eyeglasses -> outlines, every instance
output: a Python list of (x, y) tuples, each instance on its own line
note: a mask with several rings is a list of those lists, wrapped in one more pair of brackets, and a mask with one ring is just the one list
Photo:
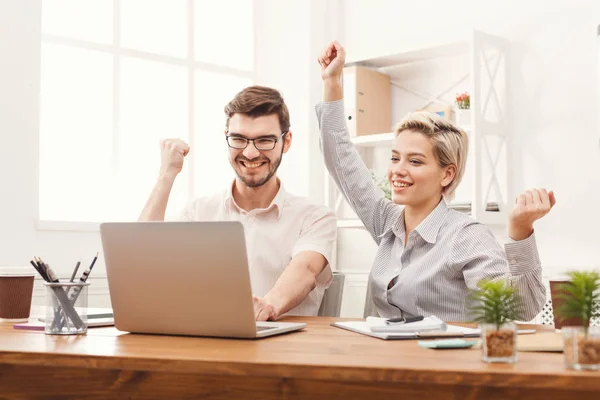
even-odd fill
[[(256, 149), (262, 151), (273, 150), (280, 139), (279, 138), (265, 137), (261, 137), (254, 139), (249, 139), (241, 136), (233, 135), (227, 135), (226, 138), (229, 147), (236, 149), (244, 149), (248, 146), (249, 142), (253, 142)], [(285, 131), (280, 135), (282, 139), (289, 131)]]

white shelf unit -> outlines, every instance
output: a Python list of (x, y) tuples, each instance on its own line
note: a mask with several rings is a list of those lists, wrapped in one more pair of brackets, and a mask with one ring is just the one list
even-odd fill
[[(352, 143), (354, 143), (356, 147), (391, 147), (393, 139), (393, 131), (388, 133), (384, 133), (352, 137), (351, 139)], [(467, 132), (471, 132), (473, 126), (469, 125), (461, 125), (461, 128)]]
[[(354, 60), (347, 66), (356, 65), (369, 68), (390, 75), (392, 84), (392, 118), (390, 130), (406, 113), (424, 108), (453, 106), (456, 93), (470, 92), (471, 118), (469, 124), (460, 126), (469, 134), (470, 144), (467, 165), (464, 177), (456, 193), (456, 202), (470, 204), (472, 217), (478, 221), (490, 225), (505, 225), (508, 217), (509, 199), (513, 199), (508, 178), (508, 158), (511, 126), (507, 106), (509, 97), (508, 78), (509, 41), (477, 31), (473, 31), (465, 41), (420, 49), (415, 49), (363, 60)], [(391, 132), (354, 137), (352, 141), (366, 164), (380, 177), (385, 177), (389, 161), (393, 137)], [(365, 228), (344, 199), (328, 176), (325, 185), (328, 204), (337, 213), (339, 229)], [(339, 231), (338, 251), (358, 252), (362, 245), (357, 243), (342, 243), (347, 235)], [(497, 203), (498, 212), (485, 210), (490, 203)], [(336, 265), (339, 271), (346, 272), (346, 265)], [(359, 309), (345, 316), (359, 316)], [(369, 273), (364, 272), (365, 282)], [(344, 255), (344, 259), (352, 259)]]
[[(456, 195), (456, 201), (471, 204), (473, 218), (485, 224), (506, 224), (510, 196), (507, 170), (510, 123), (507, 111), (508, 85), (507, 69), (509, 44), (506, 40), (473, 30), (470, 40), (363, 60), (354, 61), (350, 64), (371, 68), (392, 76), (392, 119), (390, 127), (408, 112), (432, 106), (448, 106), (453, 104), (455, 94), (468, 90), (471, 96), (471, 124), (461, 126), (470, 136), (470, 145), (467, 169)], [(379, 177), (384, 177), (393, 137), (392, 132), (353, 137), (352, 141), (367, 164)], [(352, 213), (346, 214), (339, 212), (347, 205), (328, 177), (326, 184), (328, 202), (342, 220), (357, 218)], [(485, 210), (490, 203), (497, 203), (498, 211)], [(349, 225), (343, 221), (340, 225)]]
[(393, 139), (393, 133), (385, 133), (353, 137), (351, 140), (357, 147), (369, 147), (386, 146), (390, 146)]

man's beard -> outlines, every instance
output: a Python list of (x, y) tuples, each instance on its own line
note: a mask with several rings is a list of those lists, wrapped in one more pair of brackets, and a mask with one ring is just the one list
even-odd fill
[[(233, 163), (234, 170), (238, 178), (248, 187), (252, 188), (256, 188), (261, 186), (268, 182), (275, 174), (281, 163), (283, 152), (283, 147), (279, 158), (272, 164), (270, 159), (259, 159), (250, 160), (242, 156), (237, 156)], [(267, 166), (274, 165), (270, 170), (266, 177), (257, 181), (251, 180), (241, 174), (238, 168), (241, 168), (238, 163), (239, 161), (250, 162), (260, 162), (267, 161)]]

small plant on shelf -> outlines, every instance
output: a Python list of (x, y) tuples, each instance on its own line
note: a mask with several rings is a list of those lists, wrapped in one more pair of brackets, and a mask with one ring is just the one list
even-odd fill
[(470, 109), (470, 96), (468, 92), (464, 92), (464, 93), (456, 95), (456, 102), (458, 109)]
[(380, 177), (376, 175), (374, 171), (371, 170), (371, 176), (374, 183), (384, 192), (385, 196), (388, 200), (391, 200), (391, 194), (392, 196), (391, 190), (388, 179), (384, 177)]
[(474, 321), (479, 323), (483, 342), (482, 347), (482, 359), (486, 362), (516, 362), (516, 337), (517, 329), (514, 321), (520, 318), (521, 306), (521, 301), (514, 287), (507, 280), (486, 280), (479, 281), (477, 288), (471, 295), (471, 311)]
[(600, 370), (600, 327), (591, 327), (592, 319), (600, 318), (600, 274), (596, 271), (573, 271), (568, 274), (570, 281), (560, 284), (558, 296), (562, 303), (557, 307), (556, 313), (561, 319), (576, 318), (581, 322), (581, 326), (573, 327), (563, 327), (565, 361), (567, 367), (579, 370)]

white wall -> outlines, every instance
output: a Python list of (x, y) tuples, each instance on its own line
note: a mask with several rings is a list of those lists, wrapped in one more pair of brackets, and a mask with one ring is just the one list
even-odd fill
[[(289, 152), (284, 156), (278, 173), (286, 189), (296, 194), (308, 195), (309, 189), (308, 177), (303, 174), (307, 161), (307, 151), (309, 144), (309, 122), (304, 116), (309, 94), (307, 88), (309, 76), (307, 63), (298, 61), (305, 59), (309, 52), (310, 23), (309, 25), (310, 2), (296, 0), (287, 2), (271, 0), (257, 0), (255, 12), (256, 34), (256, 83), (275, 88), (281, 92), (289, 108), (293, 143)], [(289, 79), (291, 75), (295, 79)]]
[[(4, 1), (0, 3), (0, 235), (0, 266), (27, 265), (32, 256), (38, 255), (50, 263), (60, 276), (69, 276), (76, 260), (81, 257), (84, 264), (89, 263), (96, 252), (102, 250), (98, 232), (70, 232), (40, 231), (36, 229), (38, 186), (38, 144), (40, 33), (41, 0)], [(277, 88), (281, 90), (290, 108), (294, 142), (291, 150), (282, 163), (281, 175), (287, 189), (300, 195), (311, 195), (316, 201), (323, 202), (323, 169), (319, 158), (309, 163), (309, 151), (318, 151), (318, 129), (314, 115), (313, 106), (320, 96), (319, 71), (314, 57), (324, 41), (322, 32), (328, 29), (323, 23), (331, 8), (337, 2), (256, 0), (256, 67), (257, 83)], [(105, 276), (104, 262), (101, 257), (95, 267), (93, 277)], [(311, 18), (318, 22), (315, 29), (311, 29)], [(316, 178), (309, 180), (308, 173)]]
[[(514, 194), (530, 187), (547, 187), (556, 191), (558, 204), (548, 216), (536, 224), (536, 234), (546, 276), (551, 276), (567, 268), (599, 266), (600, 262), (600, 248), (597, 244), (596, 232), (600, 219), (597, 204), (600, 197), (600, 159), (599, 154), (598, 97), (596, 47), (596, 27), (600, 22), (598, 7), (593, 0), (497, 1), (488, 0), (438, 1), (374, 0), (366, 1), (352, 0), (343, 2), (343, 33), (339, 39), (347, 49), (349, 60), (356, 60), (401, 52), (415, 48), (462, 39), (472, 28), (504, 37), (512, 42), (510, 69), (511, 80), (514, 151), (511, 155), (510, 170)], [(350, 262), (365, 264), (367, 259), (349, 251), (355, 243), (339, 249)]]
[[(37, 213), (38, 137), (38, 117), (40, 42), (40, 18), (41, 2), (37, 0), (9, 1), (2, 0), (0, 6), (0, 266), (29, 266), (28, 262), (35, 254), (49, 262), (60, 276), (69, 276), (78, 258), (88, 265), (97, 251), (101, 250), (99, 235), (95, 233), (38, 231), (35, 227)], [(107, 306), (107, 292), (105, 282), (98, 282), (98, 287), (90, 291), (90, 306)], [(105, 276), (104, 264), (101, 258), (95, 268), (95, 277)], [(37, 282), (34, 303), (43, 304), (43, 292)]]
[(275, 0), (255, 0), (256, 8), (256, 83), (278, 89), (282, 94), (289, 108), (293, 141), (291, 149), (284, 157), (278, 174), (287, 190), (297, 195), (308, 196), (317, 203), (324, 203), (324, 169), (318, 147), (319, 132), (314, 110), (314, 106), (321, 98), (320, 70), (316, 61), (318, 52), (330, 38), (338, 35), (339, 28), (337, 23), (338, 1), (298, 0), (279, 1)]
[[(35, 229), (37, 211), (38, 137), (38, 118), (40, 42), (40, 16), (41, 2), (34, 0), (17, 1), (0, 1), (0, 111), (0, 265), (27, 265), (33, 255), (38, 255), (52, 262), (58, 270), (68, 270), (73, 267), (78, 257), (90, 262), (94, 254), (100, 250), (98, 235), (92, 233), (42, 232)], [(104, 268), (101, 262), (97, 267)]]

